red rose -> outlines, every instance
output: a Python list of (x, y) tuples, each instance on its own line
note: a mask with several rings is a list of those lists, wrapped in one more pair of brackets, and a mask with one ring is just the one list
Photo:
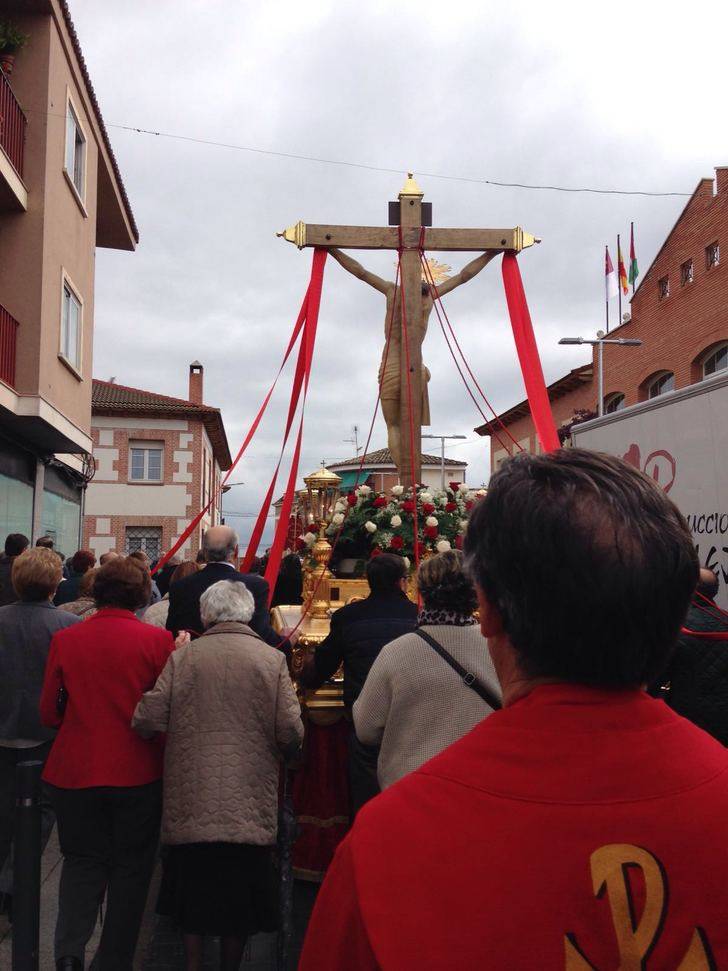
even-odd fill
[(300, 551), (306, 548), (306, 544), (302, 537), (296, 537), (296, 549)]
[(404, 512), (410, 513), (414, 512), (415, 506), (413, 499), (406, 499), (402, 504), (402, 508)]
[(392, 549), (399, 550), (403, 548), (404, 542), (402, 537), (398, 535), (394, 535), (390, 543), (390, 548)]
[(454, 512), (457, 508), (457, 503), (453, 501), (448, 501), (445, 506), (445, 512)]
[(350, 492), (347, 496), (347, 502), (349, 506), (354, 506), (357, 501), (357, 497), (354, 492)]
[(422, 509), (425, 514), (429, 515), (435, 512), (435, 505), (428, 502), (423, 504)]
[(385, 507), (388, 503), (387, 504), (387, 499), (383, 496), (378, 496), (373, 503), (374, 507), (379, 508)]
[(424, 536), (430, 539), (435, 539), (438, 534), (438, 526), (426, 526), (423, 531)]
[(375, 547), (371, 550), (370, 557), (370, 558), (374, 558), (374, 557), (379, 555), (383, 552), (379, 547)]
[(459, 482), (450, 482), (449, 485), (450, 489), (454, 492), (457, 492), (460, 484)]
[(459, 550), (463, 550), (463, 542), (464, 538), (462, 534), (458, 534), (455, 540), (455, 548)]
[(467, 500), (465, 504), (465, 509), (469, 511), (470, 510), (471, 510), (474, 504), (474, 500)]

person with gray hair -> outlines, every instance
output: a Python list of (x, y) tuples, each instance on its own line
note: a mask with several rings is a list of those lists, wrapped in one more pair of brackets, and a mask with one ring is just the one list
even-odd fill
[(238, 556), (238, 536), (230, 526), (212, 526), (203, 536), (203, 546), (206, 562), (204, 569), (178, 582), (169, 591), (169, 611), (167, 619), (167, 629), (176, 633), (185, 629), (194, 637), (199, 635), (203, 628), (200, 612), (200, 601), (203, 594), (209, 587), (221, 580), (243, 582), (253, 596), (255, 607), (250, 623), (251, 629), (270, 645), (282, 649), (288, 644), (287, 631), (278, 634), (271, 626), (268, 607), (269, 597), (269, 586), (262, 576), (239, 573), (235, 566)]
[(277, 834), (279, 760), (295, 755), (304, 739), (301, 711), (282, 653), (268, 650), (250, 626), (256, 610), (255, 599), (244, 582), (223, 579), (209, 586), (199, 598), (204, 635), (173, 652), (154, 688), (143, 696), (134, 713), (132, 726), (143, 737), (166, 732), (162, 842), (170, 847), (169, 865), (174, 884), (174, 911), (183, 933), (188, 969), (202, 969), (204, 936), (221, 936), (222, 969), (238, 969), (247, 937), (261, 930), (274, 931), (277, 921), (277, 907), (271, 857)]

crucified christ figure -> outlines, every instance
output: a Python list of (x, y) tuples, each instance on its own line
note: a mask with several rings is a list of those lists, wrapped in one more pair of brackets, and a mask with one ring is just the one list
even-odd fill
[[(340, 250), (332, 248), (329, 253), (345, 269), (386, 296), (385, 334), (385, 350), (383, 354), (378, 377), (382, 410), (388, 433), (388, 446), (393, 460), (399, 470), (401, 457), (401, 407), (402, 327), (400, 287), (367, 270), (359, 263)], [(437, 291), (440, 296), (447, 294), (479, 273), (497, 253), (485, 252), (469, 263), (459, 272), (437, 285)], [(422, 280), (422, 319), (414, 322), (418, 340), (421, 345), (426, 335), (429, 318), (433, 307), (433, 301), (428, 282)], [(427, 386), (430, 376), (429, 370), (423, 364), (421, 385), (422, 391), (421, 425), (430, 425), (429, 400)], [(391, 336), (388, 352), (386, 342), (391, 319)]]

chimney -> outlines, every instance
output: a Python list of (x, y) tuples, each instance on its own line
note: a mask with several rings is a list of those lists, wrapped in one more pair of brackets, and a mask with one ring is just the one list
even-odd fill
[(716, 176), (716, 194), (721, 195), (724, 193), (728, 192), (728, 166), (721, 166), (715, 168)]
[(189, 367), (189, 389), (188, 400), (198, 405), (203, 405), (203, 381), (204, 369), (202, 365), (199, 361), (194, 361)]

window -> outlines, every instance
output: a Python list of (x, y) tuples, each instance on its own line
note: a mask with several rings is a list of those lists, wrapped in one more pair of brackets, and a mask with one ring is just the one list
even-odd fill
[(162, 527), (142, 527), (126, 526), (125, 546), (127, 555), (139, 549), (146, 553), (152, 563), (161, 556), (162, 537)]
[(136, 482), (162, 482), (162, 460), (164, 445), (160, 442), (130, 442), (129, 453), (129, 480)]
[(658, 295), (660, 300), (664, 299), (668, 297), (670, 292), (669, 283), (669, 276), (666, 276), (658, 280)]
[(694, 271), (693, 260), (689, 259), (681, 265), (681, 286), (685, 286), (693, 282), (694, 276)]
[(709, 269), (719, 265), (720, 255), (718, 242), (716, 241), (706, 246), (706, 268)]
[(67, 111), (65, 169), (81, 200), (85, 199), (85, 175), (86, 141), (74, 110), (69, 100)]
[(708, 377), (720, 371), (728, 369), (728, 342), (725, 342), (708, 354), (703, 361), (702, 368), (702, 375), (703, 379)]
[(648, 399), (652, 399), (675, 389), (674, 373), (670, 372), (664, 372), (652, 380), (648, 386), (647, 391), (647, 395)]
[(62, 310), (60, 355), (77, 371), (81, 371), (81, 332), (82, 308), (80, 300), (68, 282), (64, 279)]
[(604, 409), (605, 413), (610, 414), (617, 412), (625, 408), (625, 395), (622, 393), (615, 393), (608, 396), (605, 400), (605, 405)]

